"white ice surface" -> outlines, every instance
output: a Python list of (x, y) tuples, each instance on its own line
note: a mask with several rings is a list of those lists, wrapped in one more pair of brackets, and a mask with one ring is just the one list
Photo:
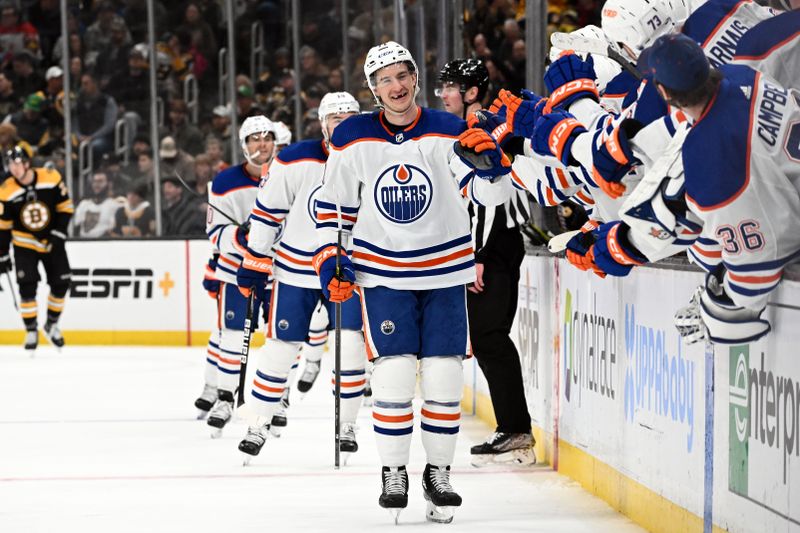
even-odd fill
[(122, 532), (267, 533), (290, 531), (401, 531), (504, 532), (517, 531), (568, 532), (641, 531), (638, 526), (545, 465), (522, 470), (500, 467), (476, 469), (469, 465), (469, 446), (483, 439), (489, 431), (480, 420), (464, 415), (451, 482), (465, 501), (450, 526), (425, 522), (420, 477), (425, 462), (417, 425), (411, 453), (409, 507), (400, 515), (400, 529), (396, 529), (388, 512), (378, 506), (379, 464), (367, 408), (360, 411), (359, 450), (339, 472), (333, 469), (333, 398), (326, 384), (327, 367), (313, 389), (302, 401), (294, 391), (288, 425), (280, 439), (270, 439), (249, 467), (242, 467), (237, 445), (246, 429), (243, 419), (230, 423), (221, 439), (211, 440), (206, 422), (195, 420), (194, 400), (201, 390), (204, 349), (131, 347), (68, 347), (60, 354), (48, 347), (40, 348), (35, 358), (29, 360), (18, 347), (0, 347), (0, 533)]

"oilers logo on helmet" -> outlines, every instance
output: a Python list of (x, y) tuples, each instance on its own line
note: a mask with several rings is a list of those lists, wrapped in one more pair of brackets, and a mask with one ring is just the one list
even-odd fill
[(388, 168), (382, 172), (376, 182), (375, 189), (375, 203), (380, 213), (388, 219), (394, 222), (403, 224), (413, 222), (423, 216), (431, 204), (432, 196), (432, 183), (429, 177), (418, 167), (407, 164), (398, 164)]

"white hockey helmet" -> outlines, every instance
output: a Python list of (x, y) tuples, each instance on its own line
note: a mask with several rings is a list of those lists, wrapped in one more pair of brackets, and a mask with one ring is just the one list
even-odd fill
[(602, 29), (612, 42), (627, 45), (636, 55), (630, 59), (636, 60), (640, 52), (652, 44), (658, 37), (671, 32), (678, 26), (683, 23), (688, 16), (687, 0), (608, 0), (604, 5), (602, 11)]
[[(375, 77), (375, 73), (382, 68), (396, 63), (407, 62), (411, 63), (411, 69), (417, 76), (417, 81), (415, 87), (415, 97), (419, 91), (419, 72), (416, 62), (408, 49), (393, 41), (388, 42), (372, 47), (367, 54), (364, 66), (364, 71), (367, 82), (374, 95), (376, 90)], [(375, 96), (378, 105), (383, 106), (376, 95)]]
[[(603, 93), (608, 83), (621, 72), (622, 68), (618, 63), (604, 56), (597, 55), (593, 55), (594, 67), (597, 78), (596, 82), (598, 90)], [(588, 25), (570, 33), (580, 36), (609, 42), (609, 40), (601, 28), (593, 25)], [(555, 61), (564, 50), (553, 46), (550, 50), (549, 57), (551, 61)], [(588, 54), (582, 53), (578, 54), (581, 58), (586, 59)]]
[(327, 116), (343, 113), (360, 113), (360, 105), (356, 99), (348, 92), (330, 92), (325, 95), (320, 102), (318, 109), (318, 117), (321, 123), (323, 135), (326, 141), (328, 141), (327, 120)]
[(288, 126), (282, 122), (278, 121), (273, 123), (276, 134), (276, 138), (275, 143), (279, 146), (285, 146), (291, 143), (292, 139), (292, 133)]
[(247, 147), (247, 139), (250, 135), (258, 133), (273, 133), (273, 138), (277, 139), (277, 132), (274, 123), (262, 115), (246, 117), (239, 130), (239, 137), (242, 150), (245, 157), (250, 164), (254, 164), (252, 159), (256, 157), (259, 153), (249, 154)]

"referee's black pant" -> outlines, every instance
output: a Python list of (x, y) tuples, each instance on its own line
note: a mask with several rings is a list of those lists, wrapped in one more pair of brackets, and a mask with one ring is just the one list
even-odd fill
[(488, 384), (497, 423), (496, 431), (507, 433), (530, 433), (531, 423), (524, 391), (519, 353), (510, 337), (510, 331), (517, 307), (520, 267), (525, 254), (521, 235), (517, 234), (513, 247), (506, 247), (496, 257), (488, 253), (484, 263), (484, 290), (478, 293), (467, 292), (471, 344), (475, 356)]

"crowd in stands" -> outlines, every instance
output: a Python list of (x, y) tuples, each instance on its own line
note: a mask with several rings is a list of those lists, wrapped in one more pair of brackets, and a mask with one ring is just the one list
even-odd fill
[[(31, 152), (36, 166), (47, 165), (64, 172), (64, 90), (71, 91), (73, 166), (76, 170), (79, 144), (90, 144), (94, 171), (71, 192), (78, 206), (73, 234), (79, 237), (134, 237), (154, 235), (154, 158), (160, 157), (163, 235), (203, 234), (205, 204), (195, 196), (205, 197), (209, 180), (232, 161), (230, 106), (234, 104), (239, 122), (257, 113), (294, 127), (295, 100), (301, 101), (303, 137), (321, 136), (315, 110), (326, 92), (344, 90), (346, 82), (365, 110), (374, 107), (373, 97), (364, 84), (362, 66), (367, 50), (377, 42), (393, 38), (393, 2), (350, 1), (348, 36), (353, 66), (348, 70), (342, 63), (341, 23), (338, 0), (304, 4), (300, 29), (300, 89), (296, 87), (287, 21), (289, 0), (246, 0), (237, 2), (235, 99), (220, 106), (218, 53), (228, 40), (222, 2), (211, 0), (170, 1), (155, 0), (157, 93), (163, 105), (158, 146), (150, 146), (149, 62), (153, 59), (147, 46), (146, 0), (84, 0), (68, 12), (68, 36), (61, 35), (59, 0), (0, 0), (0, 149), (20, 144)], [(500, 88), (521, 89), (525, 80), (524, 0), (476, 0), (466, 3), (464, 41), (469, 55), (483, 59), (491, 75), (490, 99)], [(599, 2), (594, 0), (551, 0), (547, 29), (565, 31), (599, 20)], [(262, 24), (265, 45), (264, 66), (254, 78), (249, 77), (250, 39), (254, 21)], [(114, 152), (114, 127), (123, 118), (131, 133), (126, 158)], [(183, 96), (183, 83), (190, 74), (198, 81), (197, 121)], [(425, 55), (425, 75), (434, 76), (440, 64), (432, 47)], [(71, 87), (65, 88), (62, 63), (68, 49)], [(194, 195), (183, 189), (176, 175), (192, 185)], [(407, 9), (423, 0), (407, 0)], [(431, 13), (436, 2), (424, 0)]]

